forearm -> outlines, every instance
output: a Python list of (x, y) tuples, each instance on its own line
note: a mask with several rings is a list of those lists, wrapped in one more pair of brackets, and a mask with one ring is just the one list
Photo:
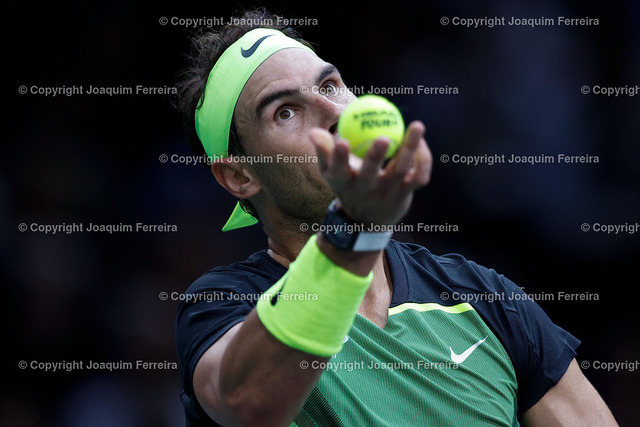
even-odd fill
[(221, 397), (221, 407), (218, 412), (225, 425), (288, 425), (300, 410), (306, 398), (317, 382), (322, 374), (321, 363), (328, 359), (299, 351), (280, 342), (263, 326), (254, 309), (245, 320), (225, 351), (220, 367), (219, 390)]
[[(300, 410), (305, 400), (322, 373), (320, 368), (330, 355), (339, 350), (371, 280), (370, 272), (380, 252), (365, 252), (356, 254), (336, 249), (331, 243), (312, 238), (308, 247), (291, 266), (286, 275), (262, 296), (257, 308), (249, 315), (227, 343), (219, 362), (215, 402), (212, 406), (212, 417), (218, 421), (233, 425), (253, 424), (282, 425), (288, 424)], [(288, 298), (299, 296), (303, 292), (308, 293), (309, 301)]]

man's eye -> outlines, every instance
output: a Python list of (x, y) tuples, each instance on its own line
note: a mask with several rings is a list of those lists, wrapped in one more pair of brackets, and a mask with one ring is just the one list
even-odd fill
[(325, 83), (322, 87), (322, 93), (325, 95), (334, 95), (337, 91), (337, 86), (332, 82), (330, 81)]
[(284, 108), (279, 110), (277, 114), (277, 118), (282, 120), (286, 120), (290, 119), (295, 116), (295, 112), (293, 109), (289, 108)]

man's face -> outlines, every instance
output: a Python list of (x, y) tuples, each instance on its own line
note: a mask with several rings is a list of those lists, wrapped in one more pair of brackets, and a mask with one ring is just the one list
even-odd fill
[[(241, 143), (245, 149), (247, 156), (270, 156), (273, 162), (255, 163), (252, 168), (261, 185), (264, 199), (273, 203), (288, 217), (304, 220), (317, 220), (325, 215), (327, 207), (334, 195), (327, 182), (323, 179), (315, 162), (316, 151), (308, 135), (311, 127), (320, 127), (334, 132), (341, 112), (356, 98), (346, 87), (335, 67), (305, 50), (292, 48), (277, 52), (263, 62), (247, 82), (238, 100), (234, 115), (234, 119)], [(307, 162), (285, 162), (297, 156), (306, 156)]]

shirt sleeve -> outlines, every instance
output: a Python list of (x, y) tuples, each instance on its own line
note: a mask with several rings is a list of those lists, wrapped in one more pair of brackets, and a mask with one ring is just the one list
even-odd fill
[(245, 319), (255, 306), (260, 294), (270, 286), (265, 279), (241, 272), (235, 271), (220, 271), (212, 270), (195, 281), (185, 293), (178, 306), (176, 322), (176, 344), (179, 369), (183, 384), (183, 391), (190, 397), (194, 397), (193, 384), (193, 372), (197, 363), (204, 352), (232, 327)]
[(520, 416), (542, 398), (546, 392), (560, 380), (575, 357), (580, 341), (568, 332), (555, 324), (538, 304), (533, 296), (526, 293), (512, 281), (490, 269), (479, 266), (473, 262), (469, 262), (486, 287), (485, 291), (505, 296), (498, 302), (482, 301), (477, 308), (489, 323), (510, 356), (515, 370), (518, 383), (518, 412)]
[(515, 338), (522, 334), (524, 339), (520, 342), (511, 342), (510, 345), (516, 371), (519, 376), (519, 412), (522, 414), (540, 400), (549, 389), (558, 383), (566, 371), (570, 363), (575, 357), (580, 341), (568, 332), (555, 324), (551, 320), (533, 298), (509, 280), (501, 277), (507, 293), (513, 292), (512, 301), (515, 312), (508, 313), (516, 322), (516, 328), (522, 329), (511, 335)]

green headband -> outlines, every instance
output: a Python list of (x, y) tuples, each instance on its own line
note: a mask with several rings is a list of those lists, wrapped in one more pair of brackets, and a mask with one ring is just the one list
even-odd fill
[[(210, 159), (223, 158), (228, 156), (229, 134), (235, 106), (242, 90), (253, 73), (266, 59), (279, 50), (290, 48), (301, 48), (313, 53), (312, 49), (276, 30), (272, 29), (258, 28), (248, 32), (226, 49), (215, 64), (209, 75), (205, 89), (195, 114), (195, 123), (196, 131), (206, 153)], [(227, 231), (256, 224), (257, 220), (252, 216), (244, 211), (239, 202), (222, 230)]]

